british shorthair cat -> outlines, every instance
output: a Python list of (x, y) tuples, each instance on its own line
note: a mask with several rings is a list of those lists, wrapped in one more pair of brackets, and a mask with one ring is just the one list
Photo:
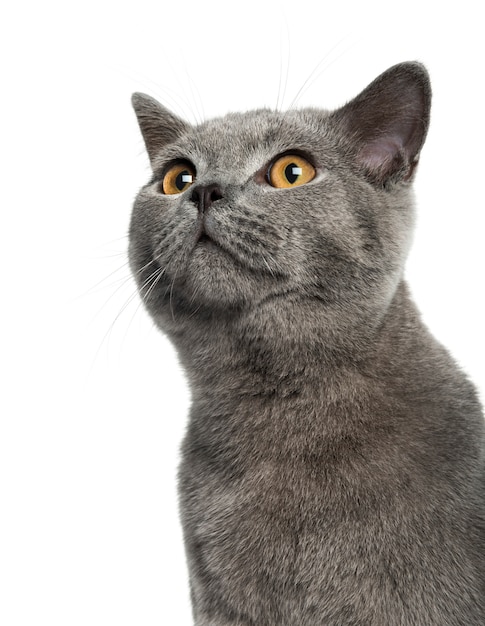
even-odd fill
[(195, 626), (483, 626), (485, 622), (485, 447), (483, 415), (473, 385), (423, 324), (402, 277), (414, 226), (413, 177), (429, 124), (431, 92), (427, 71), (418, 63), (402, 63), (387, 70), (354, 99), (335, 111), (311, 109), (238, 113), (191, 126), (148, 96), (134, 93), (133, 103), (154, 174), (136, 197), (130, 229), (130, 262), (143, 300), (154, 321), (173, 342), (191, 385), (192, 403), (178, 479)]

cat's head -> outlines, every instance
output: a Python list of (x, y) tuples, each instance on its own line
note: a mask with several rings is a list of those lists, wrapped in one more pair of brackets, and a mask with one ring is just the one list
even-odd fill
[(312, 299), (338, 310), (384, 308), (400, 279), (411, 236), (413, 213), (410, 183), (428, 128), (431, 93), (428, 76), (421, 64), (407, 63), (390, 68), (353, 100), (336, 111), (309, 109), (280, 112), (262, 110), (228, 115), (193, 127), (144, 94), (134, 94), (133, 102), (154, 174), (136, 197), (130, 230), (130, 261), (143, 298), (150, 312), (162, 326), (177, 317), (203, 315), (226, 315), (279, 298), (297, 300)]

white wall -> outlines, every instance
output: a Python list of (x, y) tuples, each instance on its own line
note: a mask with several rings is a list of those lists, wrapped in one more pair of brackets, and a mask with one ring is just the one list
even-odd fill
[(399, 61), (417, 59), (429, 66), (434, 86), (433, 118), (416, 185), (420, 218), (407, 275), (428, 324), (457, 357), (485, 395), (483, 274), (484, 264), (484, 132), (482, 99), (484, 50), (481, 11), (477, 2), (439, 3), (411, 0), (405, 3), (274, 0), (236, 4), (215, 2), (113, 2), (88, 0), (78, 4), (50, 1), (13, 4), (2, 12), (0, 42), (2, 63), (0, 108), (2, 337), (1, 342), (2, 379), (0, 437), (0, 622), (6, 625), (191, 625), (183, 550), (177, 517), (175, 478), (179, 442), (184, 429), (188, 394), (171, 346), (154, 328), (139, 304), (126, 264), (126, 233), (133, 196), (149, 176), (148, 163), (129, 102), (132, 91), (147, 91), (192, 121), (233, 110), (264, 106), (289, 107), (299, 92), (298, 104), (333, 107), (352, 97), (384, 69)]

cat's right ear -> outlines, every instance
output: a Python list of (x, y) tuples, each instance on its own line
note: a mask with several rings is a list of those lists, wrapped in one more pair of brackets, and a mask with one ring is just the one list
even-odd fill
[(163, 106), (155, 99), (143, 93), (134, 93), (132, 96), (132, 104), (135, 111), (150, 161), (152, 166), (159, 151), (166, 145), (173, 142), (182, 134), (190, 128), (189, 124), (176, 116)]

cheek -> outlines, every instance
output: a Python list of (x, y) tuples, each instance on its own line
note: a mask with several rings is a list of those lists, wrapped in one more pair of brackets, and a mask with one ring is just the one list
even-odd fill
[(184, 198), (176, 196), (166, 196), (152, 193), (141, 198), (135, 203), (134, 216), (137, 239), (144, 239), (145, 245), (150, 246), (154, 255), (158, 257), (181, 248), (185, 248), (190, 239), (194, 237), (196, 229), (195, 223), (197, 212), (195, 208), (191, 203), (187, 203)]
[(342, 234), (342, 222), (345, 229), (346, 214), (342, 217), (336, 216), (330, 201), (326, 201), (314, 190), (308, 190), (302, 188), (275, 192), (271, 209), (269, 215), (275, 226), (282, 235), (282, 242), (278, 257), (285, 266), (290, 275), (297, 281), (310, 282), (315, 274), (320, 275), (329, 258), (343, 256), (339, 241)]

